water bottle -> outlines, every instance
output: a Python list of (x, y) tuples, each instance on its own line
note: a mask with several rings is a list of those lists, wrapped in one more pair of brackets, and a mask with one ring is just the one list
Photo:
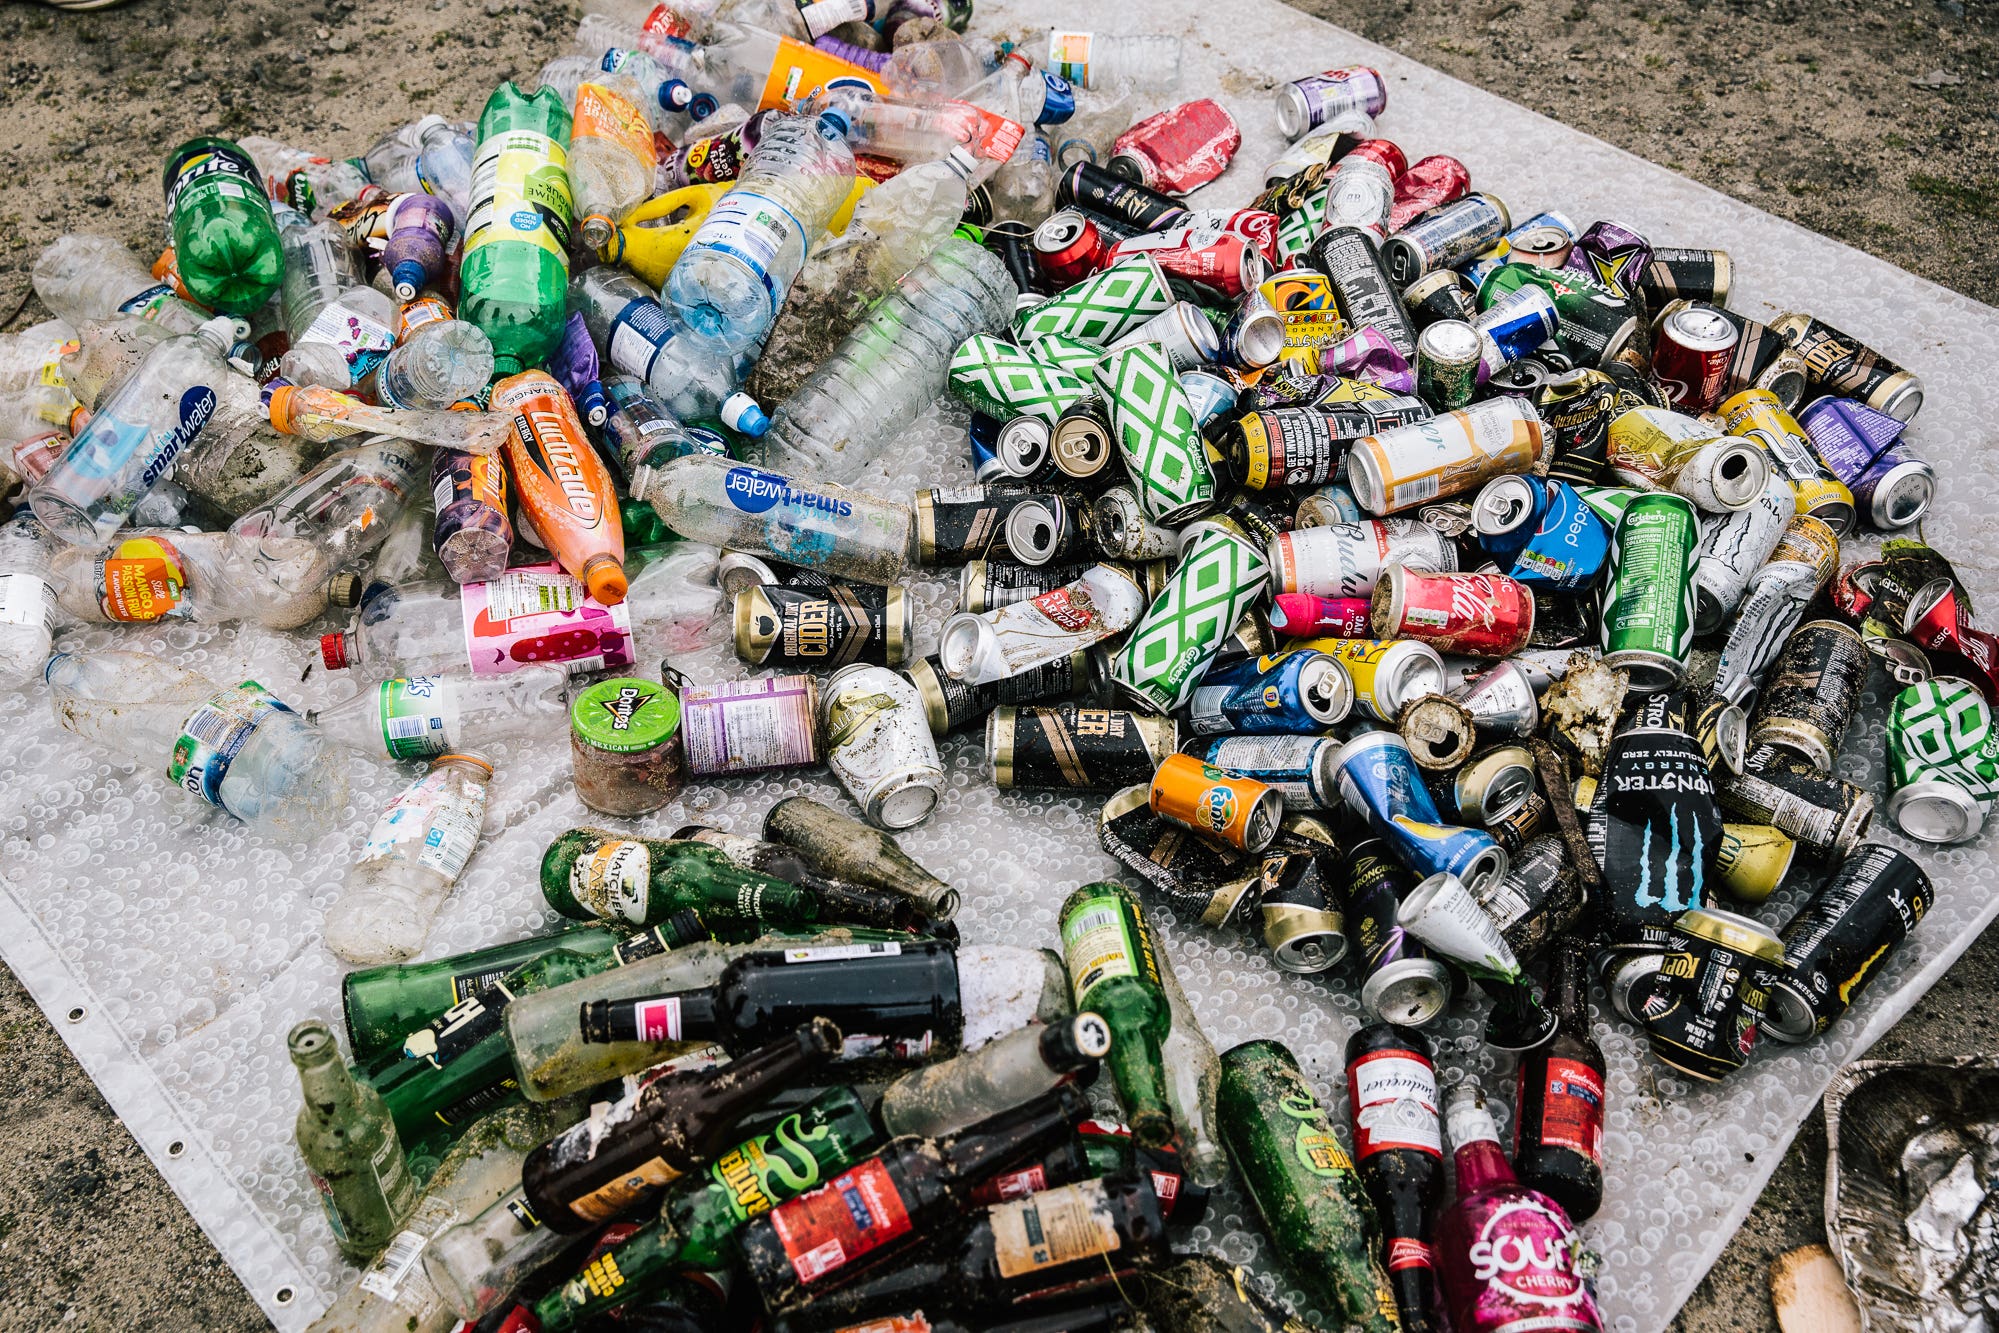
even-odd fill
[(912, 519), (908, 506), (834, 485), (804, 481), (711, 455), (693, 453), (653, 470), (643, 490), (634, 487), (634, 498), (648, 502), (671, 529), (690, 539), (729, 549), (770, 555), (778, 560), (842, 578), (877, 584), (891, 583), (907, 568)]
[(60, 357), (77, 345), (77, 331), (63, 319), (45, 320), (12, 334), (0, 334), (0, 391), (15, 391), (36, 384), (52, 385), (60, 382)]
[(468, 124), (462, 127), (435, 115), (427, 115), (387, 135), (365, 153), (361, 163), (374, 181), (392, 193), (422, 192), (437, 197), (450, 207), (455, 222), (463, 227), (468, 215), (472, 184), (475, 143)]
[(49, 654), (55, 601), (51, 561), (64, 547), (29, 511), (21, 510), (0, 526), (0, 686), (17, 686), (28, 682), (40, 671)]
[(408, 193), (396, 196), (386, 212), (384, 223), (386, 238), (379, 258), (381, 267), (389, 276), (398, 301), (412, 302), (423, 288), (442, 282), (456, 223), (448, 203), (424, 193)]
[(175, 459), (195, 441), (217, 409), (217, 385), (233, 372), (223, 357), (233, 341), (234, 325), (229, 319), (215, 319), (193, 336), (177, 336), (158, 344), (102, 402), (55, 467), (30, 492), (29, 503), (46, 527), (67, 542), (78, 544), (104, 539), (124, 524), (135, 506), (173, 466)]
[(554, 665), (531, 667), (504, 676), (476, 677), (464, 669), (435, 675), (387, 680), (327, 708), (305, 715), (327, 741), (365, 755), (399, 760), (428, 759), (450, 752), (481, 748), (524, 734), (552, 740), (568, 732), (567, 670)]
[[(389, 535), (377, 550), (374, 565), (361, 597), (363, 603), (379, 589), (398, 585), (442, 581), (448, 576), (433, 546), (433, 529), (436, 522), (436, 511), (431, 494), (420, 493), (391, 526)], [(504, 569), (504, 554), (494, 572)], [(433, 451), (434, 460), (446, 451)], [(489, 461), (499, 464), (497, 457), (489, 456)], [(497, 469), (504, 475), (503, 465)]]
[(574, 92), (572, 124), (567, 169), (584, 245), (593, 251), (607, 244), (615, 233), (617, 220), (650, 196), (657, 161), (652, 122), (646, 107), (647, 90), (631, 75), (593, 70)]
[(331, 221), (313, 223), (296, 210), (280, 204), (276, 212), (286, 265), (281, 292), (281, 311), (288, 336), (295, 340), (303, 335), (320, 313), (344, 292), (367, 283), (367, 274), (361, 252), (352, 244), (345, 229)]
[(256, 163), (233, 142), (217, 137), (200, 137), (184, 143), (167, 156), (162, 180), (179, 279), (196, 302), (225, 314), (247, 314), (261, 308), (277, 290), (282, 280), (285, 259), (275, 218)]
[(844, 138), (845, 120), (828, 110), (813, 119), (785, 116), (772, 119), (735, 188), (712, 210), (670, 274), (667, 293), (687, 324), (740, 350), (757, 345), (767, 335), (791, 282), (852, 189), (855, 171), (852, 153)]
[(401, 962), (421, 951), (434, 918), (473, 853), (482, 830), (492, 763), (477, 753), (448, 753), (434, 758), (428, 772), (400, 792), (376, 822), (359, 857), (349, 873), (342, 894), (325, 918), (322, 935), (329, 950), (349, 963), (365, 966)]
[(236, 141), (238, 146), (250, 156), (263, 180), (268, 196), (315, 220), (322, 220), (338, 207), (361, 196), (372, 184), (364, 162), (359, 159), (329, 159), (262, 136), (247, 136)]
[(88, 623), (188, 622), (216, 625), (245, 619), (278, 630), (296, 629), (326, 613), (332, 564), (329, 553), (314, 539), (291, 536), (249, 536), (230, 533), (133, 528), (102, 544), (64, 547), (52, 560), (51, 575), (59, 605), (71, 616)]
[(942, 158), (954, 148), (976, 150), (986, 130), (976, 108), (963, 101), (912, 101), (876, 94), (866, 89), (841, 87), (830, 91), (823, 101), (847, 118), (849, 143), (855, 151), (911, 163), (927, 162)]
[(168, 781), (272, 838), (303, 842), (317, 838), (341, 818), (347, 799), (345, 765), (331, 761), (326, 744), (305, 720), (253, 681), (227, 686), (148, 654), (133, 652), (62, 653), (50, 657), (44, 672), (57, 723), (76, 736), (141, 763), (164, 767)]
[(461, 266), (460, 317), (481, 327), (496, 350), (496, 373), (509, 376), (544, 362), (560, 343), (565, 319), (564, 297), (568, 274), (567, 254), (573, 221), (573, 201), (564, 165), (571, 119), (553, 90), (544, 89), (530, 97), (509, 81), (492, 93), (482, 114)]
[(898, 285), (777, 410), (764, 444), (766, 462), (773, 468), (804, 476), (849, 479), (867, 465), (943, 391), (951, 356), (968, 336), (1005, 328), (1018, 290), (1001, 262), (991, 251), (953, 235)]
[(376, 396), (384, 406), (400, 409), (447, 409), (456, 403), (475, 398), (491, 379), (495, 357), (490, 341), (477, 326), (454, 318), (428, 322), (412, 330), (378, 367), (375, 379)]
[(1092, 89), (1124, 85), (1163, 93), (1178, 86), (1181, 75), (1182, 43), (1177, 36), (1143, 35), (1126, 36), (1057, 30), (1049, 31), (1047, 69), (1077, 86)]
[(369, 554), (382, 544), (402, 510), (428, 478), (430, 460), (417, 447), (397, 438), (376, 435), (363, 445), (327, 457), (297, 483), (268, 503), (237, 518), (228, 531), (243, 536), (300, 538), (308, 541), (330, 559), (334, 570), (360, 570)]
[[(544, 64), (538, 74), (538, 86), (555, 87), (573, 114), (579, 87), (586, 82), (600, 82), (613, 75), (631, 85), (625, 95), (649, 120), (653, 128), (678, 143), (690, 123), (712, 116), (720, 106), (711, 94), (694, 92), (680, 75), (696, 68), (689, 56), (675, 49), (670, 65), (635, 47), (610, 43), (592, 52), (557, 56)], [(603, 16), (587, 16), (584, 25), (603, 22)]]
[(761, 434), (767, 424), (753, 402), (737, 393), (739, 370), (750, 358), (720, 341), (688, 328), (672, 308), (660, 305), (652, 291), (630, 274), (608, 265), (589, 268), (570, 282), (570, 307), (582, 314), (593, 340), (603, 350), (612, 369), (644, 380), (675, 416), (684, 421), (722, 418), (726, 401), (745, 434)]
[[(630, 375), (612, 375), (603, 382), (611, 410), (602, 431), (607, 449), (615, 452), (632, 490), (641, 489), (650, 470), (690, 453), (705, 453), (728, 458), (729, 446), (723, 436), (700, 427), (681, 424), (643, 382)], [(644, 502), (634, 501), (620, 510), (640, 506)], [(627, 540), (631, 541), (631, 529), (627, 528)]]
[(80, 330), (85, 323), (126, 313), (152, 320), (174, 333), (191, 333), (211, 316), (175, 294), (170, 284), (159, 281), (145, 262), (115, 238), (78, 232), (60, 237), (41, 251), (30, 279), (37, 295), (48, 309)]

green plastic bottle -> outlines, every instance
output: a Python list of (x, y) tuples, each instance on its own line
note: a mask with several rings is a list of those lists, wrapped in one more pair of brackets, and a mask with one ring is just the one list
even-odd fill
[(484, 331), (494, 348), (496, 378), (540, 366), (557, 348), (564, 330), (573, 203), (567, 172), (566, 144), (571, 133), (571, 117), (554, 87), (543, 87), (530, 97), (511, 81), (494, 90), (480, 118), (461, 271), (462, 296), (458, 316)]
[(273, 211), (254, 161), (233, 142), (218, 137), (197, 137), (177, 147), (165, 160), (163, 183), (177, 270), (187, 291), (200, 303), (222, 314), (247, 315), (264, 307), (281, 286), (284, 272), (283, 249)]

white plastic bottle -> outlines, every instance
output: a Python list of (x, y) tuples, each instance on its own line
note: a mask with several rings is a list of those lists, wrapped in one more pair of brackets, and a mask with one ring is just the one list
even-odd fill
[(328, 949), (350, 963), (364, 966), (404, 961), (422, 950), (433, 920), (473, 854), (483, 826), (492, 762), (475, 753), (447, 753), (434, 758), (428, 772), (401, 792), (378, 819), (347, 878), (343, 892), (326, 917), (322, 933)]
[(252, 537), (220, 532), (186, 532), (173, 529), (131, 529), (104, 543), (65, 547), (51, 561), (51, 577), (61, 609), (79, 620), (92, 623), (143, 623), (173, 619), (209, 625), (247, 619), (276, 630), (294, 629), (319, 617), (327, 610), (329, 581), (333, 568), (329, 554), (315, 539), (287, 536)]
[(686, 537), (727, 549), (767, 555), (830, 575), (879, 584), (892, 582), (907, 568), (912, 526), (910, 507), (883, 498), (814, 481), (799, 480), (704, 453), (680, 457), (651, 472), (643, 493), (634, 496), (651, 503), (666, 526)]
[(89, 233), (63, 235), (46, 247), (38, 258), (31, 279), (35, 292), (49, 310), (79, 328), (87, 321), (128, 313), (156, 321), (176, 333), (192, 333), (211, 316), (175, 294), (171, 286), (154, 277), (148, 265), (117, 239)]
[(567, 671), (558, 666), (534, 666), (503, 676), (475, 676), (463, 668), (436, 675), (390, 679), (307, 717), (330, 742), (369, 756), (402, 760), (423, 759), (466, 749), (482, 750), (494, 742), (521, 735), (555, 739), (568, 728)]
[(825, 111), (815, 118), (777, 116), (767, 125), (736, 186), (713, 207), (669, 274), (666, 294), (689, 326), (741, 350), (757, 345), (768, 333), (790, 285), (852, 188), (855, 172), (852, 153), (844, 138), (845, 120), (837, 112)]
[(49, 656), (55, 599), (50, 561), (63, 547), (29, 511), (22, 510), (0, 526), (0, 688), (23, 685), (41, 671)]
[(327, 457), (297, 483), (266, 504), (239, 517), (228, 530), (239, 536), (295, 538), (308, 541), (325, 553), (335, 570), (355, 570), (384, 541), (403, 509), (428, 481), (430, 460), (425, 451), (400, 438), (373, 436), (362, 445)]
[(1080, 88), (1099, 89), (1123, 85), (1148, 91), (1165, 92), (1176, 88), (1181, 80), (1182, 42), (1176, 35), (1117, 35), (1056, 29), (1049, 32), (1047, 68)]
[(274, 839), (304, 842), (317, 838), (341, 818), (348, 798), (345, 765), (332, 761), (326, 744), (306, 721), (254, 682), (227, 686), (148, 654), (133, 652), (57, 653), (44, 670), (57, 723), (76, 736), (148, 766), (164, 769), (168, 781)]
[(446, 319), (423, 324), (408, 333), (375, 371), (375, 393), (381, 405), (401, 409), (448, 409), (456, 403), (474, 398), (492, 378), (496, 358), (489, 338), (478, 326), (464, 320)]
[(803, 476), (843, 480), (853, 477), (942, 393), (951, 357), (967, 337), (1004, 328), (1018, 292), (1002, 261), (981, 246), (951, 235), (922, 264), (911, 270), (776, 411), (764, 443), (766, 460), (773, 469)]
[(603, 350), (611, 367), (642, 380), (681, 421), (719, 418), (747, 435), (761, 435), (769, 424), (753, 401), (737, 392), (741, 369), (750, 359), (719, 340), (689, 328), (671, 307), (663, 306), (644, 282), (613, 266), (600, 264), (571, 278), (568, 297), (570, 309), (582, 313), (594, 342)]

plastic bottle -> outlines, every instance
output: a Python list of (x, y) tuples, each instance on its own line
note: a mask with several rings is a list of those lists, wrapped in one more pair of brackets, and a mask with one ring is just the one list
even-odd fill
[(282, 295), (283, 322), (291, 344), (280, 363), (280, 374), (294, 382), (344, 389), (359, 381), (394, 346), (395, 307), (387, 296), (368, 284), (364, 261), (344, 228), (330, 221), (310, 224), (296, 211), (280, 204), (278, 214), (286, 265)]
[(951, 38), (904, 44), (892, 52), (878, 68), (883, 87), (892, 94), (902, 96), (958, 97), (988, 74), (988, 57), (963, 39)]
[(262, 178), (268, 196), (316, 220), (323, 219), (336, 208), (362, 195), (372, 185), (364, 162), (359, 159), (331, 159), (261, 136), (245, 136), (235, 142), (252, 160)]
[(444, 571), (453, 582), (461, 585), (495, 579), (504, 571), (516, 535), (509, 515), (509, 487), (504, 461), (499, 454), (480, 456), (453, 450), (434, 450), (432, 478), (433, 523), (430, 542)]
[(285, 260), (271, 206), (256, 164), (232, 141), (214, 137), (196, 137), (169, 153), (162, 177), (179, 280), (196, 302), (222, 313), (246, 314), (261, 307), (280, 286)]
[(325, 552), (335, 570), (359, 570), (368, 555), (381, 545), (406, 504), (427, 480), (428, 459), (413, 445), (395, 437), (378, 436), (357, 447), (330, 456), (289, 489), (266, 504), (243, 515), (230, 525), (230, 532), (242, 536), (299, 538)]
[(352, 244), (344, 228), (330, 221), (314, 223), (297, 211), (281, 204), (275, 211), (286, 261), (281, 301), (285, 330), (294, 341), (303, 336), (323, 310), (348, 290), (366, 284), (367, 276), (361, 252)]
[(48, 660), (55, 601), (51, 560), (64, 548), (31, 513), (23, 509), (0, 526), (0, 686), (18, 686), (32, 679)]
[(569, 285), (571, 307), (582, 314), (592, 337), (614, 369), (644, 380), (679, 420), (722, 419), (744, 434), (760, 436), (769, 425), (756, 403), (737, 393), (740, 366), (748, 359), (724, 342), (686, 326), (672, 308), (660, 305), (651, 290), (633, 276), (610, 266), (599, 266), (578, 275)]
[(79, 403), (64, 385), (38, 384), (0, 394), (0, 444), (36, 439), (55, 431), (65, 431), (80, 420), (76, 411)]
[(30, 279), (37, 295), (48, 309), (80, 330), (85, 323), (127, 313), (155, 321), (173, 333), (191, 333), (212, 316), (175, 294), (171, 285), (155, 278), (149, 266), (117, 239), (90, 233), (74, 233), (57, 238), (40, 253)]
[(776, 411), (764, 444), (766, 461), (775, 470), (842, 481), (856, 475), (942, 392), (951, 356), (968, 336), (1005, 327), (1018, 292), (1002, 261), (981, 246), (952, 235), (894, 288)]
[[(447, 574), (433, 547), (433, 533), (436, 517), (432, 494), (420, 492), (391, 526), (389, 534), (377, 551), (374, 565), (363, 594), (363, 604), (380, 588), (446, 580)], [(497, 456), (490, 456), (490, 461), (498, 466)]]
[(985, 123), (975, 108), (965, 101), (912, 101), (873, 93), (866, 89), (843, 87), (830, 90), (822, 101), (848, 118), (848, 141), (855, 151), (915, 164), (940, 159), (954, 148), (976, 149), (985, 135)]
[(254, 682), (228, 687), (159, 658), (136, 652), (64, 653), (51, 656), (43, 673), (58, 724), (76, 736), (149, 766), (160, 766), (171, 783), (228, 812), (267, 837), (301, 842), (313, 840), (341, 819), (347, 796), (346, 766), (330, 761), (324, 741), (308, 723)]
[(536, 370), (512, 376), (494, 385), (493, 409), (512, 415), (517, 425), (504, 446), (518, 501), (533, 527), (566, 570), (584, 583), (592, 599), (610, 607), (624, 599), (627, 583), (622, 567), (624, 550), (616, 490), (609, 473), (590, 442), (568, 393), (549, 374)]
[(234, 322), (221, 318), (205, 324), (197, 335), (172, 337), (152, 349), (134, 371), (103, 400), (56, 467), (33, 488), (28, 499), (38, 517), (54, 534), (75, 545), (105, 538), (124, 524), (131, 512), (203, 430), (217, 407), (216, 385), (233, 372), (222, 357), (233, 341)]
[(568, 172), (583, 244), (594, 251), (608, 243), (615, 232), (617, 220), (650, 196), (657, 161), (652, 122), (646, 106), (647, 93), (639, 78), (599, 69), (579, 84), (572, 100), (573, 116), (569, 146)]
[(306, 714), (327, 741), (365, 755), (403, 760), (424, 759), (469, 748), (479, 750), (496, 742), (524, 734), (553, 739), (568, 731), (568, 705), (564, 696), (569, 674), (559, 666), (534, 666), (500, 677), (476, 677), (463, 668), (442, 674), (388, 680), (327, 708)]
[(329, 951), (352, 964), (371, 965), (404, 961), (421, 951), (433, 920), (469, 860), (481, 834), (492, 764), (480, 754), (453, 752), (435, 757), (427, 773), (404, 789), (377, 820), (336, 904), (328, 913), (321, 933)]
[(495, 355), (488, 337), (476, 326), (462, 320), (446, 319), (426, 323), (411, 331), (386, 357), (375, 374), (375, 395), (383, 406), (400, 409), (442, 410), (476, 397), (491, 379)]
[(566, 169), (571, 120), (554, 91), (545, 89), (530, 97), (509, 81), (490, 96), (479, 124), (479, 145), (473, 172), (475, 194), (467, 217), (461, 271), (460, 317), (481, 327), (495, 348), (497, 374), (514, 374), (544, 361), (560, 342), (563, 330), (567, 260), (574, 210)]
[(325, 442), (371, 432), (464, 452), (489, 454), (500, 448), (513, 432), (512, 420), (498, 413), (478, 410), (443, 411), (379, 407), (333, 389), (314, 385), (294, 385), (275, 378), (265, 388), (270, 424), (283, 433)]
[(1178, 36), (1148, 35), (1125, 36), (1057, 30), (1049, 31), (1047, 68), (1077, 87), (1099, 89), (1122, 85), (1157, 92), (1169, 91), (1178, 86), (1181, 76), (1182, 44)]
[(32, 384), (52, 384), (60, 381), (60, 357), (77, 343), (78, 333), (67, 321), (57, 318), (42, 321), (12, 334), (0, 334), (0, 391), (10, 391), (28, 387)]
[(315, 539), (285, 535), (260, 537), (220, 532), (185, 532), (169, 529), (131, 529), (109, 543), (66, 547), (55, 555), (50, 571), (59, 603), (67, 613), (85, 622), (142, 623), (167, 620), (214, 624), (247, 619), (274, 629), (295, 629), (321, 616), (327, 608), (332, 557)]
[(867, 494), (817, 482), (799, 482), (769, 471), (703, 453), (678, 458), (651, 472), (643, 491), (634, 490), (634, 498), (649, 502), (669, 528), (683, 536), (729, 549), (766, 555), (836, 577), (881, 584), (892, 582), (907, 568), (912, 518), (908, 506)]
[(383, 225), (387, 236), (379, 258), (381, 268), (389, 274), (397, 300), (405, 302), (413, 300), (424, 288), (442, 282), (457, 224), (447, 203), (423, 192), (397, 195), (388, 208)]
[(454, 124), (433, 113), (397, 129), (370, 148), (361, 161), (371, 178), (391, 193), (421, 191), (443, 200), (451, 209), (454, 220), (463, 228), (467, 222), (472, 184), (475, 144), (470, 125)]
[[(688, 454), (702, 453), (729, 458), (729, 445), (723, 437), (704, 428), (682, 425), (640, 379), (626, 375), (612, 375), (603, 383), (612, 409), (602, 431), (607, 449), (615, 450), (622, 471), (634, 493), (647, 485), (651, 470)], [(621, 505), (621, 515), (628, 516), (634, 507), (651, 508), (637, 500)], [(631, 527), (627, 524), (627, 538), (630, 542)]]

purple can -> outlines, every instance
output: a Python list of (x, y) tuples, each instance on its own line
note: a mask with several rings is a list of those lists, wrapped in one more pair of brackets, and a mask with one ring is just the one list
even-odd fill
[(1559, 319), (1552, 296), (1541, 286), (1527, 284), (1507, 294), (1478, 316), (1472, 325), (1482, 336), (1481, 381), (1530, 353), (1554, 336)]
[(1936, 481), (1933, 468), (1899, 440), (1906, 423), (1853, 399), (1827, 397), (1815, 400), (1797, 413), (1813, 447), (1828, 469), (1853, 491), (1856, 510), (1878, 529), (1900, 529), (1920, 520), (1934, 498)]
[(1321, 349), (1319, 356), (1321, 372), (1369, 381), (1399, 394), (1412, 394), (1416, 389), (1416, 374), (1409, 361), (1375, 325), (1369, 324), (1333, 346)]
[(1617, 223), (1600, 220), (1593, 224), (1576, 239), (1564, 267), (1596, 278), (1620, 294), (1635, 300), (1653, 256), (1653, 248), (1645, 238)]
[(1280, 86), (1277, 92), (1277, 113), (1280, 130), (1288, 140), (1296, 140), (1310, 130), (1338, 116), (1356, 111), (1371, 117), (1379, 117), (1387, 105), (1387, 90), (1382, 74), (1370, 67), (1345, 67), (1329, 70)]

